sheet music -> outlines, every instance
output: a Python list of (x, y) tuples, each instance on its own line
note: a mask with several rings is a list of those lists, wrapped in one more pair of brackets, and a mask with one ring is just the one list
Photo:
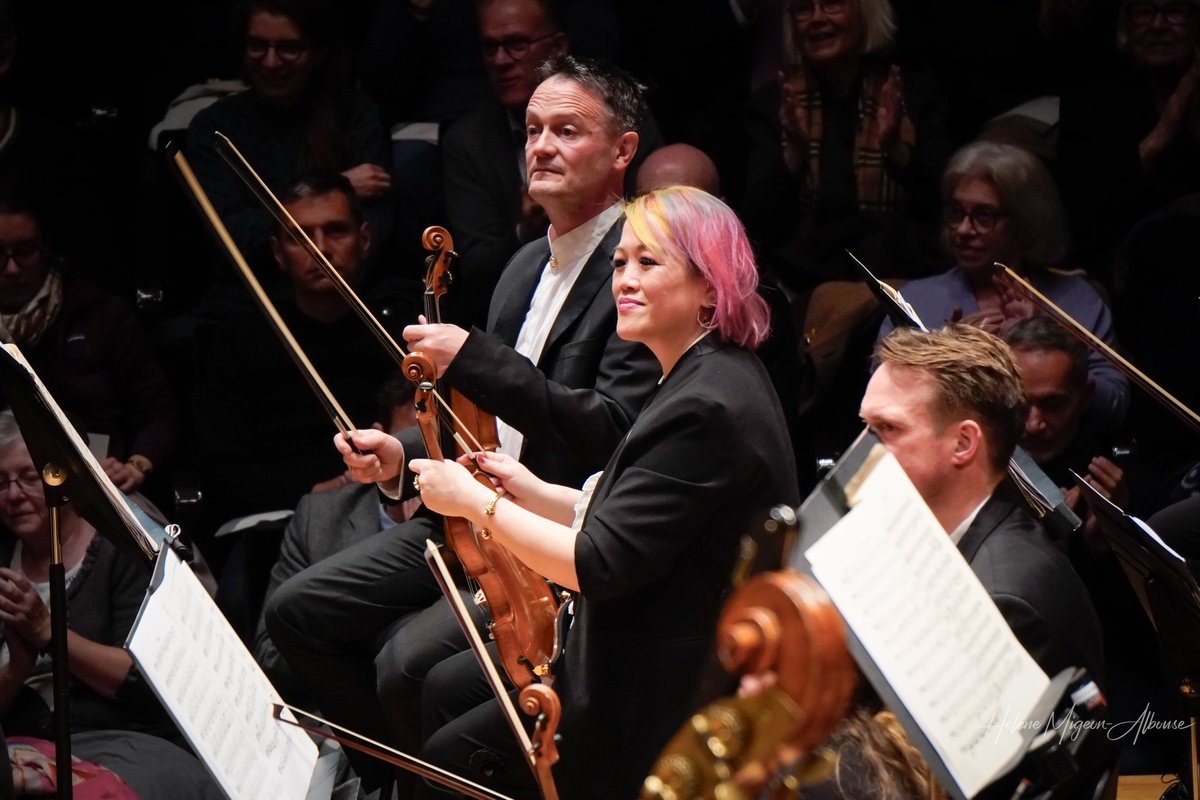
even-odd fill
[(963, 793), (970, 797), (1000, 775), (1025, 750), (1025, 741), (1015, 726), (1036, 721), (1026, 719), (1051, 682), (1015, 637), (990, 597), (891, 454), (877, 462), (856, 495), (857, 505), (805, 553), (813, 571), (893, 689), (938, 752)]
[(280, 697), (188, 566), (169, 548), (164, 548), (152, 584), (126, 644), (142, 672), (200, 758), (231, 800), (303, 800), (306, 796), (319, 751), (304, 731), (272, 719), (272, 706)]
[(54, 415), (62, 428), (69, 437), (75, 449), (135, 539), (138, 545), (149, 558), (153, 558), (159, 549), (158, 543), (145, 529), (129, 506), (125, 496), (111, 481), (88, 446), (79, 435), (72, 424), (19, 349), (15, 344), (4, 344), (4, 348), (18, 363), (26, 369), (37, 387), (40, 398)]

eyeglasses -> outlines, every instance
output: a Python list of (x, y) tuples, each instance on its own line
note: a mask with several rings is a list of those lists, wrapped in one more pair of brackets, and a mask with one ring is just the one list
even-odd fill
[(988, 233), (993, 230), (998, 220), (1008, 216), (996, 207), (989, 205), (981, 205), (968, 209), (956, 203), (946, 204), (943, 210), (943, 220), (949, 227), (957, 227), (964, 219), (968, 219), (973, 229), (979, 233)]
[(1181, 25), (1190, 20), (1194, 12), (1191, 4), (1187, 2), (1170, 2), (1159, 5), (1149, 2), (1138, 2), (1130, 4), (1128, 12), (1130, 20), (1134, 25), (1150, 25), (1160, 13), (1167, 23), (1173, 25)]
[(11, 477), (6, 476), (0, 479), (0, 495), (6, 494), (12, 484), (16, 484), (19, 490), (26, 494), (28, 494), (40, 487), (42, 482), (39, 473), (33, 470), (28, 470)]
[(28, 241), (19, 243), (11, 248), (0, 248), (0, 268), (6, 265), (10, 259), (14, 261), (21, 267), (27, 269), (35, 265), (36, 261), (43, 249), (41, 244), (35, 241)]
[(838, 15), (846, 10), (848, 0), (797, 0), (791, 4), (791, 14), (798, 19), (809, 19), (813, 17), (818, 7), (822, 10), (825, 16)]
[(277, 42), (273, 42), (255, 37), (246, 39), (245, 52), (248, 57), (257, 60), (265, 58), (268, 52), (272, 50), (281, 61), (288, 62), (294, 62), (308, 52), (310, 46), (298, 40), (285, 40)]
[(480, 42), (482, 54), (489, 59), (494, 58), (501, 49), (513, 60), (519, 60), (527, 55), (532, 44), (556, 36), (556, 31), (542, 36), (532, 38), (520, 36), (507, 37), (501, 40), (485, 39)]

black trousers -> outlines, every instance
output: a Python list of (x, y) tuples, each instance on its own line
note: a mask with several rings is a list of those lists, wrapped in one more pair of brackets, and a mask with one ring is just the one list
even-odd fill
[[(517, 800), (536, 800), (541, 797), (534, 777), (522, 754), (514, 733), (480, 667), (475, 653), (468, 650), (442, 661), (429, 671), (425, 682), (422, 711), (425, 740), (418, 757), (463, 777), (493, 789)], [(425, 781), (417, 786), (414, 800), (442, 800), (460, 795), (440, 785)], [(533, 720), (517, 712), (528, 733), (532, 731)], [(494, 662), (499, 663), (494, 645), (489, 645), (488, 650)], [(516, 690), (511, 690), (509, 695), (516, 707)]]
[[(420, 741), (421, 691), (427, 672), (441, 661), (467, 648), (467, 642), (424, 557), (426, 539), (442, 540), (440, 521), (419, 517), (364, 541), (306, 569), (282, 584), (265, 607), (266, 626), (277, 648), (331, 721), (411, 754)], [(393, 776), (391, 767), (350, 749), (348, 757), (368, 790), (389, 784)], [(469, 603), (478, 625), (484, 614)]]

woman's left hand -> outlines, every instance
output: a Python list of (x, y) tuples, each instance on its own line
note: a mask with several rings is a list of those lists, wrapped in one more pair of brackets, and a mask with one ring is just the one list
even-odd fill
[(36, 590), (25, 575), (9, 568), (0, 567), (0, 619), (24, 639), (39, 650), (43, 650), (48, 646), (51, 636), (51, 624), (49, 612)]
[(432, 510), (447, 516), (466, 517), (483, 508), (492, 497), (492, 493), (472, 476), (464, 466), (451, 460), (413, 459), (408, 466), (416, 475), (414, 482), (421, 493), (422, 502)]

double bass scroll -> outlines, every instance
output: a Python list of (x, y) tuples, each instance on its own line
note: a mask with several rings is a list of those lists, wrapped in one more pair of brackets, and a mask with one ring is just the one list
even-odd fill
[(755, 576), (736, 590), (727, 603), (717, 628), (718, 651), (723, 666), (731, 672), (757, 676), (764, 687), (759, 692), (720, 699), (692, 716), (668, 743), (642, 787), (641, 800), (686, 800), (710, 798), (790, 797), (798, 787), (823, 780), (830, 774), (835, 762), (832, 754), (818, 747), (845, 715), (857, 678), (857, 671), (845, 643), (845, 632), (841, 618), (826, 594), (813, 579), (791, 568)]

